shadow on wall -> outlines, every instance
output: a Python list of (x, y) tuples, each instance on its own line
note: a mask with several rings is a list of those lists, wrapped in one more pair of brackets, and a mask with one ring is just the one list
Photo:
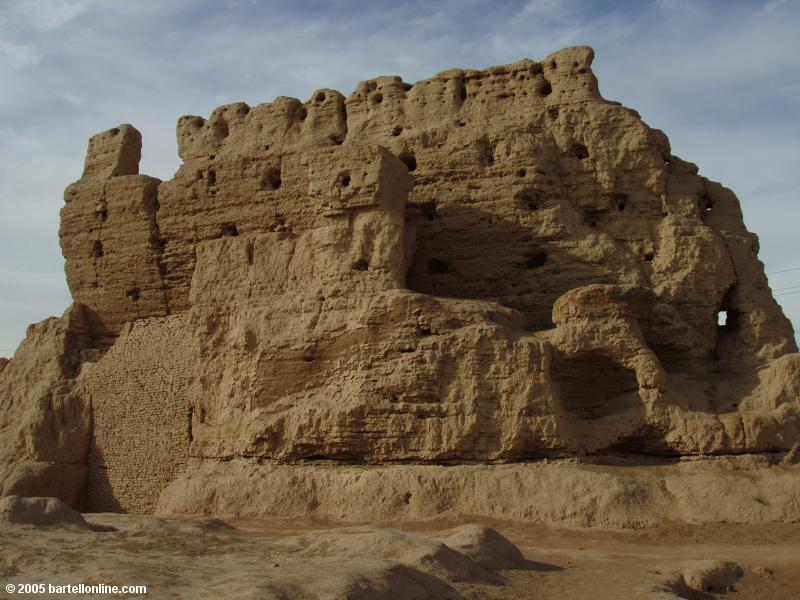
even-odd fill
[(116, 496), (108, 472), (109, 468), (102, 450), (98, 447), (93, 432), (89, 444), (87, 463), (87, 474), (86, 489), (92, 491), (84, 495), (85, 501), (84, 512), (109, 512), (122, 513), (127, 512)]
[(598, 264), (583, 262), (554, 244), (537, 239), (532, 229), (470, 206), (450, 205), (438, 209), (432, 202), (424, 205), (408, 205), (407, 220), (416, 227), (416, 252), (407, 274), (407, 287), (413, 291), (435, 296), (493, 301), (521, 312), (527, 317), (529, 329), (533, 331), (553, 328), (552, 307), (558, 297), (574, 288), (594, 283), (618, 284), (615, 273)]

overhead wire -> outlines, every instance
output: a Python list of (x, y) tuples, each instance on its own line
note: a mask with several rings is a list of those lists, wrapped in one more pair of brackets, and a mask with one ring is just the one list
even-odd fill
[(768, 275), (776, 274), (794, 271), (800, 271), (800, 267), (795, 267), (793, 268), (784, 269), (765, 273)]

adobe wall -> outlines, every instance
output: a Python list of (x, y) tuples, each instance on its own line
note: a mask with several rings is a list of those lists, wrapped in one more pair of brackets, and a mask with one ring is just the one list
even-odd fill
[(180, 473), (187, 459), (191, 437), (190, 401), (187, 395), (188, 377), (195, 366), (187, 349), (188, 339), (186, 317), (141, 320), (126, 326), (116, 344), (97, 363), (86, 368), (80, 379), (85, 400), (91, 403), (93, 420), (88, 453), (88, 471), (84, 510), (92, 512), (119, 511), (142, 513), (153, 511), (159, 491)]

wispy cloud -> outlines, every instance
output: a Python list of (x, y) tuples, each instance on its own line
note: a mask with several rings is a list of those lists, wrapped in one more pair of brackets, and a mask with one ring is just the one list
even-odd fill
[(41, 54), (36, 48), (30, 45), (22, 44), (18, 44), (11, 41), (0, 38), (0, 62), (9, 66), (14, 69), (19, 69), (37, 64), (41, 59)]
[(88, 0), (5, 0), (5, 9), (14, 20), (17, 25), (28, 26), (34, 29), (48, 31), (58, 28), (87, 10), (92, 2)]

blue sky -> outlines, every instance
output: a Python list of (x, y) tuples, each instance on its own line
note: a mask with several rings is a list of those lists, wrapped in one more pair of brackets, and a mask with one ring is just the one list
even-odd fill
[[(595, 69), (603, 95), (638, 110), (647, 123), (668, 133), (674, 153), (699, 165), (702, 174), (733, 189), (742, 201), (747, 226), (761, 237), (761, 256), (769, 272), (800, 267), (797, 238), (800, 233), (800, 2), (785, 0), (739, 2), (686, 0), (619, 1), (557, 0), (405, 2), (205, 0), (139, 0), (132, 2), (89, 0), (0, 0), (0, 355), (10, 356), (29, 324), (63, 312), (70, 302), (57, 235), (63, 187), (80, 176), (88, 137), (125, 121), (134, 124), (144, 134), (142, 172), (168, 180), (178, 165), (174, 131), (177, 118), (184, 114), (208, 115), (216, 105), (241, 100), (253, 105), (284, 95), (307, 99), (316, 88), (333, 87), (348, 95), (359, 81), (381, 74), (396, 74), (412, 82), (453, 66), (478, 68), (530, 58), (538, 59), (566, 45), (587, 44), (596, 48)], [(800, 293), (778, 296), (796, 328), (800, 327)], [(800, 286), (800, 270), (770, 276), (772, 288)]]

